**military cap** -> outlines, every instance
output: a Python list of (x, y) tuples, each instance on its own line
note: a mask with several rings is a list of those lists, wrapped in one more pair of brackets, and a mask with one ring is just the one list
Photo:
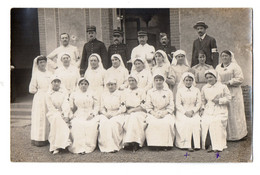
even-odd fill
[(113, 36), (119, 36), (117, 35), (122, 36), (123, 34), (123, 32), (122, 31), (118, 29), (114, 29), (113, 32)]
[(138, 34), (138, 36), (147, 36), (147, 32), (145, 31), (139, 31)]
[(87, 32), (91, 31), (95, 31), (96, 33), (96, 27), (92, 25), (87, 27)]

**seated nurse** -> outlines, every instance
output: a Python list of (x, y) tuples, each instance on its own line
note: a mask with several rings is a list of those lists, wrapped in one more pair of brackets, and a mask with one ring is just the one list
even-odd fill
[(195, 79), (193, 74), (189, 72), (185, 72), (182, 76), (177, 92), (176, 97), (176, 110), (177, 108), (176, 115), (176, 141), (175, 145), (179, 148), (183, 149), (187, 149), (192, 152), (192, 151), (201, 149), (200, 148), (200, 121), (199, 110), (201, 106), (201, 94), (199, 89), (195, 87)]
[(47, 118), (50, 124), (50, 131), (48, 140), (49, 140), (50, 145), (50, 149), (49, 149), (53, 154), (57, 154), (62, 149), (64, 149), (68, 147), (71, 143), (69, 136), (70, 136), (69, 122), (70, 118), (70, 108), (68, 98), (68, 93), (65, 87), (61, 86), (61, 80), (58, 76), (54, 76), (51, 80), (51, 86), (47, 93), (46, 98), (46, 103), (48, 111), (47, 116)]
[(101, 115), (99, 116), (100, 120), (99, 132), (98, 141), (99, 148), (101, 152), (111, 152), (113, 153), (119, 151), (123, 146), (123, 126), (125, 119), (124, 112), (125, 114), (126, 109), (125, 105), (122, 99), (122, 91), (117, 90), (117, 81), (113, 78), (109, 78), (106, 84), (108, 91), (106, 91), (102, 94), (101, 99), (101, 106), (100, 111)]
[(154, 74), (154, 82), (155, 86), (147, 92), (146, 103), (146, 107), (147, 115), (146, 122), (148, 125), (145, 132), (146, 134), (147, 145), (156, 149), (169, 149), (173, 147), (175, 135), (174, 126), (175, 122), (174, 117), (174, 102), (173, 95), (172, 91), (168, 88), (164, 86), (165, 77), (161, 74)]
[(90, 153), (94, 151), (96, 147), (98, 132), (98, 128), (99, 120), (97, 116), (99, 108), (98, 104), (97, 99), (94, 95), (94, 94), (89, 88), (89, 83), (87, 79), (85, 78), (80, 78), (77, 90), (70, 95), (70, 106), (73, 111), (75, 111), (73, 115), (73, 119), (71, 121), (71, 135), (73, 140), (73, 144), (69, 147), (69, 149), (72, 153), (81, 154)]
[(216, 71), (212, 69), (205, 72), (205, 76), (207, 80), (207, 84), (203, 87), (201, 92), (202, 96), (202, 107), (201, 112), (202, 118), (201, 122), (202, 134), (202, 149), (208, 149), (208, 153), (214, 151), (214, 152), (223, 151), (223, 149), (227, 148), (227, 142), (226, 144), (227, 136), (227, 132), (228, 110), (228, 105), (231, 99), (231, 95), (229, 90), (227, 86), (218, 81), (218, 76)]
[(138, 87), (138, 77), (134, 75), (130, 75), (128, 79), (129, 87), (124, 91), (123, 98), (126, 108), (126, 115), (125, 113), (126, 118), (124, 126), (125, 133), (123, 138), (124, 148), (132, 150), (134, 152), (140, 147), (142, 147), (145, 139), (145, 132), (144, 132), (146, 125), (145, 121), (146, 115), (144, 103), (145, 101), (146, 94), (144, 89)]

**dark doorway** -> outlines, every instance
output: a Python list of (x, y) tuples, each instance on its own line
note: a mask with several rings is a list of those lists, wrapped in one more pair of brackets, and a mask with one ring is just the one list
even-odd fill
[(169, 34), (170, 32), (170, 24), (169, 13), (169, 9), (143, 9), (139, 8), (141, 9), (119, 9), (120, 13), (123, 17), (122, 27), (125, 32), (125, 42), (127, 43), (129, 52), (136, 46), (138, 45), (137, 34), (138, 30), (146, 30), (148, 33), (148, 44), (153, 45), (156, 49), (159, 43), (159, 33), (163, 32)]
[(28, 96), (28, 87), (30, 82), (31, 76), (31, 72), (33, 60), (36, 56), (40, 54), (39, 38), (38, 21), (38, 14), (37, 9), (33, 8), (12, 8), (11, 11), (11, 64), (16, 68), (11, 71), (11, 97), (12, 103), (17, 97)]

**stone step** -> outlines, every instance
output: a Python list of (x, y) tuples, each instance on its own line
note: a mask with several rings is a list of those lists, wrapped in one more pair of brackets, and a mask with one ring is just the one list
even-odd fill
[(11, 115), (11, 120), (31, 120), (31, 115)]
[(32, 106), (32, 103), (11, 103), (11, 107), (10, 105), (11, 109), (20, 108), (30, 108), (31, 110)]
[(31, 114), (31, 109), (29, 108), (15, 108), (11, 109), (11, 116), (14, 115), (19, 115), (22, 116), (20, 115), (24, 116), (27, 115), (25, 116), (30, 116)]

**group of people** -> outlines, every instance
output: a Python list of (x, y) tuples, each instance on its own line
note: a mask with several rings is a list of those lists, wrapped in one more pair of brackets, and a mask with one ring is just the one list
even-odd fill
[[(231, 51), (225, 50), (220, 54), (221, 61), (218, 65), (218, 53), (215, 39), (206, 34), (207, 25), (200, 21), (193, 27), (198, 31), (199, 39), (194, 41), (193, 50), (192, 66), (189, 66), (185, 51), (176, 49), (168, 44), (167, 34), (161, 33), (161, 40), (163, 44), (160, 49), (155, 51), (154, 47), (147, 43), (148, 36), (146, 31), (138, 31), (139, 45), (133, 49), (129, 60), (126, 59), (125, 46), (122, 42), (122, 32), (114, 29), (114, 44), (110, 46), (107, 53), (104, 43), (96, 39), (96, 27), (90, 26), (87, 30), (90, 41), (84, 45), (81, 59), (75, 46), (69, 45), (69, 35), (65, 33), (61, 34), (61, 41), (62, 45), (46, 57), (41, 55), (34, 59), (32, 75), (29, 91), (34, 94), (31, 123), (31, 140), (33, 145), (38, 146), (50, 145), (50, 152), (57, 154), (62, 149), (68, 149), (71, 153), (82, 154), (93, 152), (98, 147), (101, 152), (116, 152), (123, 148), (135, 151), (146, 145), (152, 149), (160, 149), (167, 150), (175, 147), (191, 151), (205, 149), (209, 152), (216, 151), (223, 151), (227, 146), (227, 140), (239, 140), (247, 136), (247, 130), (241, 86), (243, 79), (243, 74)], [(131, 69), (125, 68), (128, 63), (132, 64)]]

